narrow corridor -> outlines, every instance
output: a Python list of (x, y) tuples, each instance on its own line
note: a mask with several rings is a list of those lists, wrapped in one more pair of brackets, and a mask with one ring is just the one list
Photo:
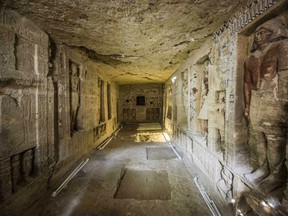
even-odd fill
[(88, 156), (90, 159), (88, 163), (65, 188), (54, 198), (50, 197), (52, 190), (47, 193), (46, 197), (37, 202), (29, 210), (26, 215), (37, 215), (46, 216), (55, 215), (59, 216), (78, 215), (116, 216), (133, 215), (138, 216), (142, 215), (157, 216), (163, 215), (168, 216), (184, 216), (189, 215), (200, 216), (211, 215), (208, 208), (197, 189), (193, 181), (193, 177), (189, 174), (184, 166), (183, 161), (177, 157), (169, 143), (167, 143), (159, 130), (154, 132), (142, 130), (138, 131), (136, 125), (126, 125), (120, 131), (103, 150), (95, 150)]
[[(124, 216), (128, 215), (167, 216), (288, 216), (288, 0), (104, 0), (59, 0), (2, 0), (0, 4), (0, 216)], [(74, 176), (56, 197), (52, 196), (57, 188), (70, 175)], [(74, 172), (78, 165), (81, 172)]]

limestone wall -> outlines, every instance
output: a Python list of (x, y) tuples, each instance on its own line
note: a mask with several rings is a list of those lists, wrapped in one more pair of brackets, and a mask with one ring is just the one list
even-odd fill
[(121, 121), (126, 122), (162, 122), (162, 117), (163, 95), (163, 84), (138, 84), (136, 85), (121, 85), (119, 88), (120, 93), (119, 104), (119, 117)]
[[(209, 181), (207, 182), (213, 182), (214, 187), (220, 183), (223, 188), (222, 198), (228, 200), (232, 198), (232, 185), (233, 177), (230, 171), (225, 168), (225, 138), (224, 133), (226, 101), (225, 79), (228, 72), (226, 67), (225, 69), (222, 64), (221, 70), (217, 69), (215, 60), (212, 56), (217, 53), (212, 40), (208, 40), (203, 46), (192, 55), (177, 71), (166, 84), (165, 95), (165, 102), (167, 105), (165, 111), (165, 129), (173, 138), (173, 143), (183, 156), (186, 164), (190, 167), (192, 162), (197, 165)], [(225, 179), (225, 184), (221, 183), (224, 170), (227, 176)]]
[[(51, 73), (57, 93), (56, 97), (58, 106), (58, 119), (57, 142), (55, 144), (59, 151), (58, 159), (61, 161), (72, 156), (78, 157), (106, 139), (109, 135), (118, 128), (118, 124), (116, 102), (118, 95), (118, 88), (116, 84), (110, 81), (99, 71), (97, 63), (88, 59), (85, 54), (76, 49), (72, 49), (64, 45), (56, 44), (54, 52), (55, 52), (54, 62), (55, 68), (51, 68)], [(108, 113), (108, 98), (110, 101), (110, 110)], [(107, 95), (110, 90), (110, 96)]]
[[(55, 41), (31, 22), (25, 18), (12, 11), (1, 11), (0, 16), (0, 156), (0, 195), (1, 211), (13, 216), (23, 208), (28, 207), (48, 186), (55, 186), (75, 165), (85, 155), (111, 135), (118, 127), (117, 110), (118, 86), (101, 72), (101, 62), (96, 62), (88, 58), (85, 52), (74, 49)], [(17, 200), (21, 202), (22, 206), (17, 205)]]
[[(212, 185), (214, 192), (229, 204), (232, 198), (236, 199), (235, 207), (245, 213), (260, 215), (282, 215), (287, 207), (286, 173), (287, 168), (284, 163), (286, 145), (282, 143), (283, 139), (287, 139), (287, 111), (284, 107), (288, 100), (282, 93), (288, 90), (285, 79), (286, 63), (287, 51), (285, 41), (288, 37), (287, 32), (288, 27), (287, 16), (287, 1), (262, 1), (251, 2), (239, 11), (215, 34), (213, 39), (209, 40), (198, 50), (192, 53), (188, 59), (166, 83), (165, 94), (165, 127), (168, 133), (173, 136), (173, 144), (183, 153), (185, 164), (194, 163), (202, 170), (206, 183)], [(244, 117), (244, 68), (248, 57), (251, 53), (250, 49), (253, 44), (254, 32), (262, 24), (267, 26), (271, 25), (270, 31), (277, 32), (283, 36), (272, 36), (277, 39), (271, 40), (269, 47), (282, 44), (278, 54), (269, 54), (270, 58), (274, 58), (278, 65), (281, 69), (275, 69), (279, 83), (275, 94), (278, 98), (276, 102), (271, 101), (269, 107), (262, 107), (259, 103), (259, 114), (251, 114), (251, 118)], [(266, 114), (262, 116), (264, 127), (268, 125), (276, 125), (270, 130), (264, 128), (262, 133), (268, 138), (265, 142), (267, 147), (259, 147), (252, 119), (261, 114), (263, 109)], [(263, 169), (259, 161), (262, 157), (269, 163), (269, 170), (262, 180), (256, 178), (257, 172)], [(266, 202), (269, 207), (263, 207), (262, 201)], [(264, 24), (271, 19), (274, 24)], [(266, 51), (262, 51), (258, 56), (264, 56)], [(277, 168), (273, 167), (272, 163), (277, 163)], [(260, 69), (265, 71), (264, 63)], [(282, 127), (277, 126), (277, 120)], [(271, 73), (272, 69), (267, 66)], [(273, 118), (277, 115), (278, 119)], [(278, 136), (274, 139), (270, 138)]]
[(16, 193), (34, 181), (37, 176), (41, 175), (43, 168), (49, 166), (50, 156), (50, 152), (53, 147), (53, 125), (48, 117), (53, 119), (53, 100), (51, 101), (51, 94), (48, 94), (49, 90), (53, 92), (51, 79), (47, 79), (48, 69), (48, 36), (32, 23), (28, 20), (11, 11), (7, 12), (1, 11), (0, 16), (0, 85), (0, 138), (1, 142), (0, 155), (0, 201), (4, 200)]

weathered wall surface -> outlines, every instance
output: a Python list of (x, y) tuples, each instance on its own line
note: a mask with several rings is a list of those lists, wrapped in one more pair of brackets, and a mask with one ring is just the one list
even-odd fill
[(43, 169), (49, 167), (50, 157), (50, 152), (53, 146), (53, 124), (49, 121), (48, 116), (53, 119), (53, 100), (51, 101), (51, 95), (47, 93), (54, 90), (51, 87), (51, 79), (47, 79), (48, 69), (48, 36), (32, 23), (13, 12), (2, 11), (0, 15), (0, 84), (0, 138), (1, 142), (0, 155), (0, 200), (1, 202), (29, 185), (34, 183), (36, 178), (44, 173)]
[(163, 84), (143, 84), (141, 85), (121, 85), (119, 88), (119, 96), (120, 94), (119, 103), (119, 117), (121, 121), (126, 122), (162, 122), (163, 93)]
[[(248, 213), (252, 215), (278, 215), (285, 211), (283, 206), (287, 206), (286, 174), (287, 166), (284, 162), (287, 138), (287, 99), (283, 92), (287, 92), (287, 61), (287, 50), (286, 46), (288, 25), (286, 9), (287, 1), (267, 1), (263, 0), (251, 3), (244, 7), (221, 29), (214, 36), (214, 41), (208, 41), (188, 59), (166, 83), (165, 98), (165, 128), (174, 138), (173, 142), (185, 156), (185, 162), (189, 165), (192, 161), (201, 169), (208, 180), (207, 184), (212, 184), (215, 190), (227, 202), (231, 202), (232, 197), (236, 199), (236, 206), (244, 214)], [(259, 72), (259, 89), (252, 90), (252, 102), (255, 103), (256, 99), (253, 95), (261, 92), (262, 96), (258, 101), (257, 110), (250, 113), (250, 118), (244, 117), (244, 87), (247, 81), (244, 77), (245, 69), (249, 56), (254, 54), (249, 50), (253, 44), (254, 32), (262, 25), (270, 30), (272, 37), (267, 43), (267, 49), (256, 51), (253, 58), (258, 58), (260, 66), (255, 63), (250, 66), (251, 74)], [(277, 85), (270, 94), (267, 85)], [(263, 98), (270, 97), (268, 105), (263, 102)], [(263, 199), (269, 207), (261, 205)], [(268, 78), (269, 74), (274, 74), (272, 78)], [(278, 49), (273, 54), (272, 49)], [(257, 131), (261, 136), (257, 137)]]
[(1, 11), (0, 16), (0, 138), (0, 193), (1, 213), (12, 215), (28, 206), (47, 188), (47, 184), (51, 185), (59, 181), (62, 176), (68, 172), (71, 167), (87, 153), (111, 135), (118, 127), (117, 110), (118, 86), (101, 73), (101, 66), (87, 57), (84, 53), (53, 41), (47, 34), (42, 31), (30, 21), (12, 11)]
[(53, 52), (55, 53), (53, 61), (54, 68), (51, 68), (51, 73), (56, 91), (55, 98), (58, 102), (54, 106), (58, 108), (57, 122), (59, 127), (56, 128), (57, 132), (55, 147), (58, 151), (55, 156), (57, 160), (62, 161), (67, 159), (68, 161), (77, 159), (84, 154), (103, 141), (109, 136), (118, 128), (117, 109), (116, 107), (118, 94), (118, 88), (116, 84), (109, 81), (101, 72), (98, 64), (90, 60), (81, 52), (76, 49), (72, 49), (64, 45), (59, 44), (55, 44)]

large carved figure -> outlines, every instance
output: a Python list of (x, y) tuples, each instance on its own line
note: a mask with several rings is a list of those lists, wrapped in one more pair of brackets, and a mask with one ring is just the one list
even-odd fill
[(70, 101), (71, 125), (71, 132), (73, 135), (73, 132), (78, 131), (78, 127), (79, 127), (78, 123), (78, 118), (80, 103), (80, 80), (79, 75), (80, 77), (80, 71), (79, 66), (72, 62), (70, 62)]
[(287, 29), (281, 19), (275, 18), (263, 24), (256, 29), (254, 36), (254, 42), (251, 50), (252, 54), (247, 59), (245, 63), (245, 76), (244, 80), (245, 86), (245, 115), (249, 120), (249, 124), (250, 140), (254, 140), (258, 156), (258, 160), (259, 166), (251, 173), (244, 175), (251, 182), (258, 185), (260, 189), (269, 192), (283, 185), (286, 179), (285, 157), (285, 153), (287, 134), (287, 127), (288, 97), (287, 93), (288, 83), (288, 50)]

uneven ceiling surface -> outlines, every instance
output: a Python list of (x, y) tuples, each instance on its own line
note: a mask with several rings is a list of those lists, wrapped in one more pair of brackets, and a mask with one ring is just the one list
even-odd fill
[(229, 19), (237, 9), (245, 4), (248, 0), (72, 0), (4, 0), (4, 6), (17, 11), (33, 21), (57, 40), (71, 46), (80, 48), (96, 61), (102, 62), (101, 68), (113, 81), (117, 81), (119, 84), (157, 82), (165, 82), (191, 52), (196, 49), (222, 25), (224, 21)]

